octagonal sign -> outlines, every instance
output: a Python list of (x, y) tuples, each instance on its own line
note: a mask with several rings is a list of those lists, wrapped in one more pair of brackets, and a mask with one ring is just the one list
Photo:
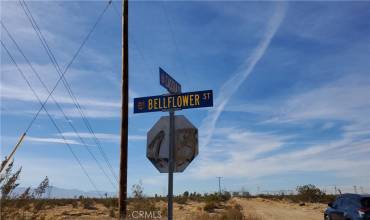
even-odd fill
[[(175, 148), (174, 155), (175, 159), (174, 172), (183, 172), (186, 168), (198, 154), (198, 131), (196, 127), (188, 120), (183, 115), (175, 116)], [(169, 136), (170, 126), (169, 124), (170, 120), (169, 116), (163, 116), (156, 123), (149, 131), (147, 134), (147, 157), (153, 164), (161, 173), (168, 173), (169, 169), (168, 159), (169, 157), (169, 149), (170, 143)]]

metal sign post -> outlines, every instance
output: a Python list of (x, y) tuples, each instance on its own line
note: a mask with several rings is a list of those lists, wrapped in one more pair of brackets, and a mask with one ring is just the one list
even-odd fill
[(174, 154), (175, 142), (175, 113), (172, 109), (169, 113), (170, 119), (170, 130), (169, 135), (170, 139), (169, 154), (169, 166), (168, 185), (168, 220), (172, 220), (173, 218), (173, 175), (175, 160)]

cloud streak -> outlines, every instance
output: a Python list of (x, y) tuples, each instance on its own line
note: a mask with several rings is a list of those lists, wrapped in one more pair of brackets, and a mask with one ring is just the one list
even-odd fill
[[(95, 133), (96, 138), (97, 138), (100, 140), (111, 142), (119, 142), (120, 138), (120, 135), (116, 134), (106, 133)], [(146, 140), (146, 136), (144, 135), (129, 135), (128, 138), (131, 141), (137, 141)], [(76, 138), (78, 137), (76, 133), (72, 132), (66, 132), (62, 133), (63, 136), (71, 138)], [(91, 139), (95, 137), (92, 135), (94, 134), (81, 132), (82, 133), (78, 133), (81, 138), (87, 138)]]
[(61, 138), (51, 138), (33, 137), (29, 136), (25, 138), (27, 139), (26, 140), (33, 142), (54, 143), (52, 144), (63, 144), (78, 145), (82, 145), (81, 143), (74, 140), (69, 139), (65, 139), (65, 140)]
[[(368, 112), (370, 105), (369, 99), (364, 94), (370, 90), (368, 77), (356, 77), (352, 75), (349, 77), (345, 77), (297, 95), (291, 95), (265, 106), (243, 105), (228, 109), (237, 112), (244, 112), (261, 114), (269, 119), (259, 124), (264, 126), (273, 125), (305, 126), (311, 123), (317, 123), (324, 129), (332, 130), (340, 129), (341, 135), (335, 138), (328, 138), (331, 140), (320, 140), (319, 136), (314, 140), (307, 142), (301, 140), (301, 132), (289, 133), (284, 132), (285, 136), (280, 134), (255, 132), (246, 129), (226, 128), (215, 128), (214, 137), (210, 142), (211, 148), (206, 149), (204, 159), (191, 172), (196, 178), (210, 178), (214, 176), (258, 178), (274, 175), (286, 174), (290, 172), (330, 172), (341, 178), (349, 178), (353, 181), (363, 182), (366, 178), (361, 171), (369, 169), (370, 163), (368, 159), (370, 139)], [(281, 126), (277, 131), (282, 130)]]
[[(353, 137), (347, 136), (343, 138), (324, 143), (315, 144), (306, 148), (302, 148), (302, 143), (297, 143), (295, 149), (277, 152), (276, 150), (282, 149), (288, 144), (294, 143), (287, 137), (283, 137), (271, 134), (251, 132), (243, 129), (223, 128), (221, 129), (216, 129), (215, 136), (219, 136), (223, 139), (216, 140), (212, 140), (212, 150), (207, 150), (208, 156), (200, 161), (198, 165), (190, 170), (191, 175), (199, 179), (210, 178), (216, 176), (222, 176), (232, 178), (239, 177), (258, 178), (266, 176), (281, 174), (285, 174), (289, 172), (335, 172), (336, 175), (344, 177), (361, 178), (363, 175), (362, 171), (366, 170), (370, 167), (370, 163), (366, 155), (370, 153), (368, 146), (370, 139), (368, 138), (357, 142)], [(219, 150), (223, 150), (221, 159)]]
[(245, 62), (233, 76), (227, 81), (223, 84), (220, 90), (221, 92), (215, 101), (215, 109), (210, 111), (206, 118), (203, 121), (201, 130), (206, 131), (205, 137), (203, 138), (204, 142), (200, 146), (207, 146), (209, 143), (212, 136), (218, 119), (220, 115), (223, 111), (225, 107), (229, 100), (247, 78), (253, 71), (255, 66), (265, 53), (277, 31), (279, 29), (280, 25), (284, 18), (286, 9), (286, 5), (283, 3), (278, 3), (277, 7), (267, 26), (267, 29), (262, 39), (259, 44), (254, 50), (251, 55), (247, 58)]

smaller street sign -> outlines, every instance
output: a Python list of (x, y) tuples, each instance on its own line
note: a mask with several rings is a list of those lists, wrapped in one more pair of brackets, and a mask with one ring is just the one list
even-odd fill
[(170, 93), (175, 94), (181, 93), (181, 85), (167, 73), (161, 68), (159, 68), (160, 80), (160, 85), (161, 85), (169, 91)]
[(213, 107), (213, 94), (212, 90), (206, 90), (204, 91), (200, 91), (184, 93), (169, 95), (153, 96), (136, 98), (134, 100), (134, 113), (141, 113), (161, 111), (176, 110), (187, 109), (192, 108)]

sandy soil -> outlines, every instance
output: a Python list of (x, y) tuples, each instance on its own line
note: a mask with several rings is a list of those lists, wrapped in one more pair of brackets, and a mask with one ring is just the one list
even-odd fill
[[(211, 217), (223, 212), (226, 207), (235, 207), (238, 203), (242, 209), (242, 213), (246, 216), (246, 220), (323, 220), (323, 211), (327, 206), (323, 204), (311, 204), (307, 203), (303, 206), (285, 201), (275, 201), (258, 198), (251, 199), (239, 198), (233, 198), (223, 205), (223, 208), (217, 210), (213, 213), (208, 213), (203, 210), (205, 203), (189, 201), (185, 204), (174, 204), (174, 220), (185, 220), (214, 219)], [(60, 206), (56, 206), (52, 208), (47, 208), (38, 212), (36, 219), (54, 220), (91, 219), (108, 220), (115, 219), (110, 216), (110, 210), (101, 204), (95, 204), (93, 209), (83, 209), (80, 205), (74, 208), (70, 205)], [(19, 217), (12, 217), (9, 219), (18, 219), (22, 216), (28, 218), (32, 216), (30, 211), (19, 210), (17, 216)], [(167, 203), (163, 201), (156, 203), (156, 207), (160, 208), (161, 213), (166, 213), (167, 209)], [(117, 216), (117, 208), (115, 210), (114, 216)], [(161, 219), (167, 219), (163, 215)]]
[(303, 206), (283, 201), (277, 201), (267, 200), (259, 198), (253, 199), (247, 199), (234, 198), (232, 199), (243, 207), (243, 214), (246, 216), (256, 216), (256, 219), (269, 220), (323, 220), (323, 211), (327, 206), (323, 204), (307, 204), (307, 203)]

